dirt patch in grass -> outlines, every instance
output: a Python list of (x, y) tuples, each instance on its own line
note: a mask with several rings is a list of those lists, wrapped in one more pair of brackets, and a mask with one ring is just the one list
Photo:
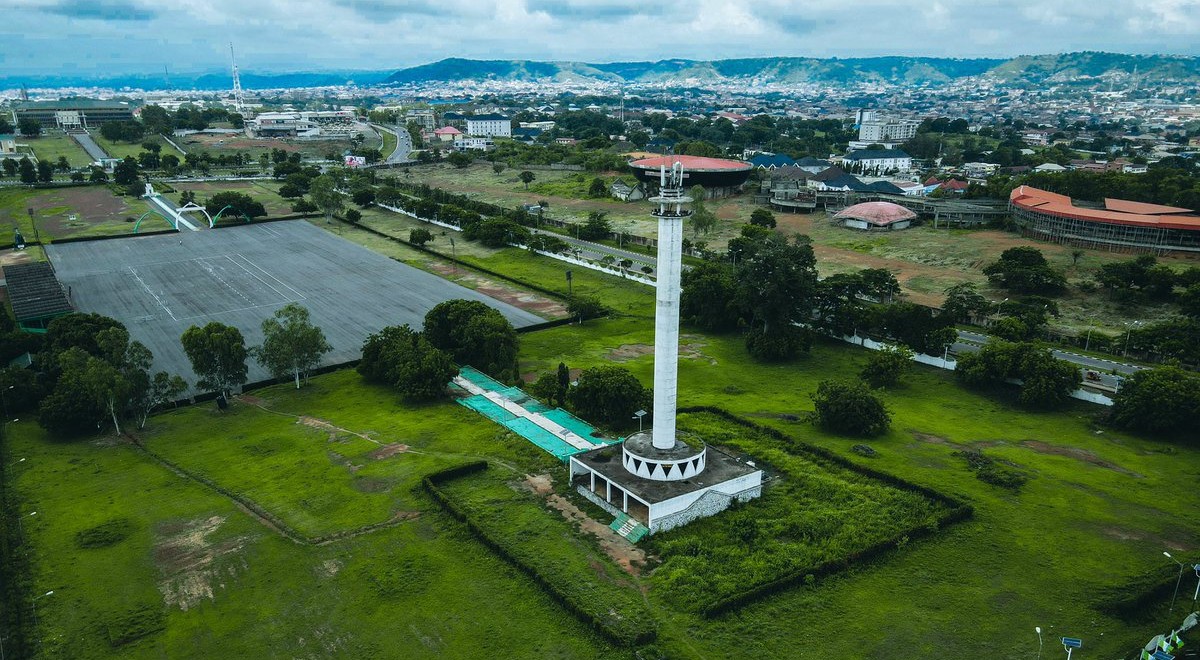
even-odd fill
[(382, 460), (398, 454), (407, 452), (410, 449), (408, 445), (400, 443), (393, 443), (384, 446), (379, 449), (372, 452), (367, 456), (374, 460)]
[(557, 301), (535, 293), (519, 289), (514, 286), (492, 280), (460, 267), (442, 262), (429, 263), (430, 270), (447, 279), (460, 283), (488, 296), (548, 319), (560, 318), (566, 316), (566, 306)]
[(553, 493), (553, 478), (548, 474), (526, 476), (525, 480), (512, 484), (515, 488), (532, 493), (544, 499), (550, 507), (560, 512), (567, 521), (578, 524), (581, 530), (596, 537), (602, 551), (624, 570), (631, 575), (638, 575), (646, 563), (646, 554), (644, 550), (633, 545), (626, 539), (620, 536), (609, 527), (589, 517), (575, 505), (559, 495)]
[(317, 566), (318, 576), (329, 578), (336, 576), (343, 566), (343, 564), (340, 560), (334, 559), (327, 559)]
[(625, 344), (611, 350), (605, 355), (606, 359), (616, 362), (627, 362), (643, 356), (653, 354), (654, 350), (653, 346), (645, 344)]
[(359, 433), (338, 427), (329, 422), (312, 417), (302, 415), (297, 418), (297, 423), (329, 432), (329, 439), (332, 441), (336, 439), (337, 434), (342, 433), (353, 435), (360, 438), (378, 444), (382, 444), (365, 434)]
[(1143, 478), (1143, 476), (1097, 456), (1091, 451), (1079, 448), (1054, 445), (1041, 441), (1033, 440), (1026, 440), (1019, 443), (1023, 446), (1043, 454), (1064, 456), (1126, 475), (1138, 478)]
[(237, 537), (214, 543), (207, 538), (226, 520), (223, 516), (214, 516), (206, 518), (158, 526), (153, 552), (153, 558), (162, 575), (158, 587), (167, 606), (177, 606), (184, 612), (206, 599), (213, 600), (215, 589), (224, 587), (224, 580), (236, 575), (237, 571), (245, 567), (217, 561), (241, 551), (247, 539), (243, 537)]
[(390, 490), (392, 484), (391, 480), (377, 477), (357, 477), (352, 482), (352, 486), (355, 490), (363, 493), (372, 494), (382, 493)]

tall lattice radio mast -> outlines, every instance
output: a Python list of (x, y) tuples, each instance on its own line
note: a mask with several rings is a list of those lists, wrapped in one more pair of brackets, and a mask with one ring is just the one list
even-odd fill
[(235, 109), (241, 114), (244, 110), (245, 103), (237, 65), (232, 41), (230, 47), (232, 67), (232, 72), (233, 90), (232, 90)]

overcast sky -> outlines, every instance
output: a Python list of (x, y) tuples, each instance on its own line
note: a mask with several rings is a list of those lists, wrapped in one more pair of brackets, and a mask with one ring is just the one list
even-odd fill
[(597, 62), (674, 58), (707, 59), (768, 56), (854, 57), (884, 55), (995, 57), (1087, 50), (1200, 55), (1200, 0), (693, 0), (689, 2), (642, 0), (139, 0), (8, 0), (0, 44), (0, 70), (9, 75), (71, 73), (121, 74), (134, 72), (193, 71), (229, 66), (228, 42), (234, 42), (243, 72), (402, 68), (446, 58), (570, 60)]

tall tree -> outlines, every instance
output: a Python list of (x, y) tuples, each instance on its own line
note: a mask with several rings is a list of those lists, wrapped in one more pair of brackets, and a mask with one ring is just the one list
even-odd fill
[(707, 207), (706, 200), (706, 192), (702, 186), (696, 185), (691, 188), (690, 195), (693, 200), (691, 207), (693, 213), (690, 220), (695, 235), (706, 234), (710, 232), (717, 224), (717, 216)]
[(30, 138), (35, 138), (41, 135), (42, 131), (42, 127), (38, 120), (31, 117), (23, 117), (18, 120), (18, 127), (22, 136)]
[(301, 374), (307, 382), (308, 372), (320, 362), (321, 357), (332, 349), (321, 329), (310, 322), (309, 310), (296, 303), (290, 303), (276, 312), (273, 317), (262, 321), (263, 344), (252, 350), (256, 360), (276, 378), (289, 374), (293, 376), (296, 388), (300, 388)]
[(162, 370), (153, 375), (141, 396), (135, 400), (136, 411), (138, 415), (138, 429), (144, 428), (149, 415), (157, 408), (178, 399), (187, 389), (187, 382), (181, 377)]
[(344, 196), (337, 189), (336, 180), (331, 175), (325, 174), (314, 179), (311, 183), (309, 189), (310, 200), (325, 214), (327, 220), (331, 220), (334, 214), (340, 212), (344, 206)]
[(23, 157), (19, 163), (19, 172), (21, 183), (32, 184), (37, 182), (37, 169), (27, 157)]
[(479, 301), (463, 300), (459, 299), (440, 303), (428, 312), (424, 321), (424, 332), (432, 345), (449, 353), (458, 365), (471, 365), (489, 375), (504, 381), (514, 381), (517, 376), (517, 360), (519, 341), (513, 326), (499, 311)]
[(528, 170), (523, 170), (525, 171), (520, 172), (518, 176), (519, 180), (525, 185), (525, 189), (527, 190), (530, 183), (535, 180), (536, 176), (533, 172)]
[(232, 388), (244, 384), (247, 379), (247, 351), (243, 335), (237, 328), (216, 322), (211, 322), (202, 327), (192, 326), (181, 335), (181, 342), (195, 372), (199, 378), (197, 386), (215, 391), (227, 398)]
[(577, 385), (571, 388), (568, 397), (571, 407), (584, 418), (615, 428), (621, 428), (629, 425), (635, 411), (650, 407), (651, 390), (645, 388), (629, 370), (619, 366), (601, 366), (586, 369), (581, 373)]
[(363, 346), (363, 356), (357, 370), (370, 382), (389, 385), (397, 389), (403, 398), (410, 400), (430, 400), (443, 395), (449, 382), (457, 372), (448, 354), (432, 345), (423, 333), (417, 332), (406, 325), (386, 327), (368, 337)]

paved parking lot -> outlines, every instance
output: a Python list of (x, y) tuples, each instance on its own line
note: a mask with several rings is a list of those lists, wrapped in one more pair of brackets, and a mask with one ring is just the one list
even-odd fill
[[(309, 309), (314, 323), (322, 328), (333, 349), (325, 358), (326, 365), (357, 358), (367, 335), (387, 325), (407, 324), (419, 329), (428, 310), (442, 301), (459, 298), (480, 300), (501, 311), (517, 328), (544, 321), (535, 315), (368, 250), (303, 221), (287, 221), (203, 231), (47, 246), (47, 252), (77, 311), (99, 313), (123, 321), (134, 338), (148, 346), (155, 355), (155, 369), (179, 373), (194, 384), (195, 378), (178, 338), (188, 327), (216, 321), (240, 328), (250, 347), (261, 342), (261, 322), (287, 303), (296, 302)], [(248, 376), (252, 382), (269, 376), (252, 359)]]

